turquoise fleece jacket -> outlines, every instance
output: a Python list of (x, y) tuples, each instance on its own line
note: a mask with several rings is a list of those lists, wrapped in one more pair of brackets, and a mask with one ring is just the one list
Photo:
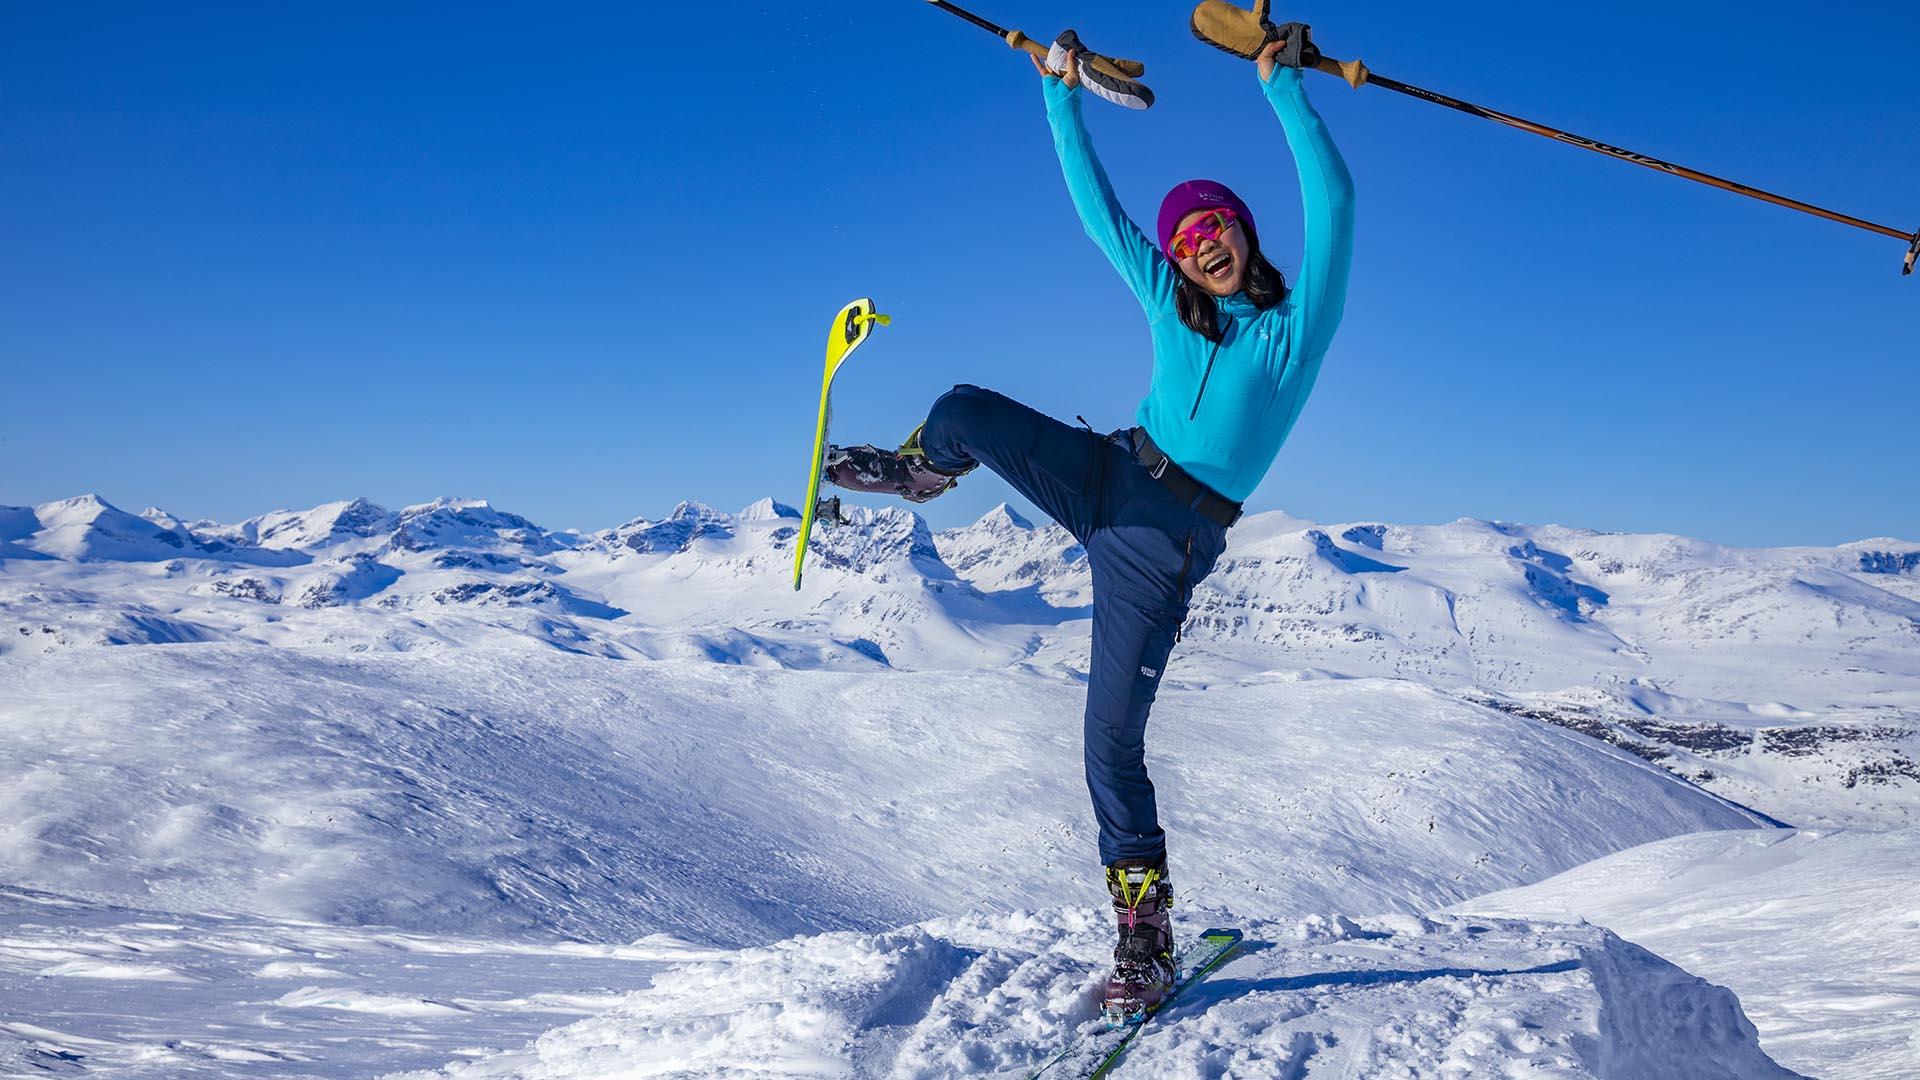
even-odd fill
[(1150, 387), (1135, 416), (1165, 453), (1197, 479), (1233, 501), (1245, 501), (1268, 471), (1310, 392), (1343, 311), (1352, 251), (1353, 183), (1344, 162), (1304, 92), (1301, 70), (1281, 67), (1261, 87), (1278, 117), (1297, 166), (1304, 207), (1305, 253), (1285, 301), (1261, 312), (1241, 292), (1218, 301), (1226, 332), (1200, 399), (1201, 380), (1215, 345), (1183, 325), (1176, 311), (1174, 285), (1180, 272), (1123, 211), (1096, 156), (1082, 116), (1082, 90), (1068, 90), (1058, 78), (1043, 78), (1048, 120), (1070, 194), (1086, 232), (1114, 266), (1146, 311), (1155, 356)]

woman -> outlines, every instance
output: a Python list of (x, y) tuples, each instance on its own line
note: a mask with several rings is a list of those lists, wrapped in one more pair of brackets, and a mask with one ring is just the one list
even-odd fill
[(1061, 423), (989, 390), (961, 384), (936, 401), (923, 425), (898, 452), (868, 447), (837, 449), (828, 458), (827, 479), (854, 490), (888, 492), (925, 502), (983, 462), (1072, 533), (1088, 552), (1094, 596), (1089, 693), (1084, 719), (1085, 763), (1119, 935), (1105, 1009), (1115, 1022), (1137, 1017), (1159, 1003), (1174, 977), (1165, 841), (1144, 759), (1145, 723), (1195, 585), (1212, 570), (1243, 502), (1271, 465), (1311, 389), (1343, 308), (1351, 252), (1352, 184), (1343, 161), (1303, 91), (1301, 70), (1279, 64), (1284, 42), (1274, 42), (1258, 55), (1259, 81), (1295, 156), (1304, 202), (1306, 253), (1291, 289), (1261, 251), (1252, 213), (1232, 191), (1214, 181), (1188, 181), (1168, 193), (1159, 212), (1157, 246), (1124, 214), (1094, 153), (1082, 116), (1076, 53), (1062, 77), (1040, 66), (1049, 122), (1069, 191), (1086, 231), (1130, 288), (1149, 317), (1155, 357), (1150, 386), (1132, 427), (1105, 437)]

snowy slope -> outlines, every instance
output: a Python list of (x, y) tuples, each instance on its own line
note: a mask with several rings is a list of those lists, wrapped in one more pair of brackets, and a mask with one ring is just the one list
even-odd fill
[(1456, 906), (1458, 911), (1592, 921), (1738, 993), (1774, 1058), (1810, 1074), (1859, 1080), (1912, 1078), (1920, 1067), (1920, 832), (1896, 831), (1715, 832), (1679, 837), (1627, 850), (1530, 886), (1480, 897)]
[[(1246, 948), (1154, 1021), (1112, 1074), (1116, 1077), (1610, 1077), (1640, 1080), (1786, 1080), (1796, 1075), (1768, 1059), (1733, 995), (1597, 928), (1485, 919), (1399, 918), (1248, 922)], [(1077, 909), (940, 921), (877, 935), (832, 934), (677, 967), (602, 1015), (551, 1031), (523, 1050), (404, 1076), (404, 1080), (575, 1080), (622, 1077), (1024, 1077), (1076, 1030), (1098, 1026), (1098, 985), (1088, 976), (1111, 947), (1111, 931)]]
[[(0, 1071), (157, 1063), (172, 1075), (338, 1076), (472, 1059), (475, 1075), (606, 1075), (719, 1055), (836, 1075), (1016, 1068), (1080, 1015), (1102, 935), (1078, 743), (1089, 611), (1086, 557), (1062, 532), (1002, 510), (938, 535), (905, 510), (854, 511), (854, 525), (817, 534), (804, 591), (789, 589), (796, 515), (770, 499), (733, 514), (695, 503), (596, 533), (553, 532), (478, 500), (444, 499), (392, 511), (356, 499), (220, 525), (82, 499), (0, 510), (0, 880), (0, 996), (37, 1005), (0, 1016)], [(1204, 1013), (1176, 1021), (1128, 1067), (1137, 1075), (1658, 1074), (1767, 1074), (1775, 1037), (1800, 1069), (1887, 1058), (1912, 973), (1865, 943), (1821, 955), (1796, 926), (1844, 927), (1845, 907), (1819, 907), (1809, 882), (1856, 882), (1905, 931), (1895, 883), (1856, 864), (1906, 857), (1893, 849), (1852, 850), (1695, 891), (1666, 938), (1631, 915), (1679, 900), (1621, 870), (1575, 891), (1614, 907), (1533, 912), (1510, 924), (1416, 915), (1540, 880), (1685, 833), (1774, 838), (1770, 819), (1912, 828), (1920, 786), (1920, 545), (1885, 539), (1826, 549), (1732, 549), (1676, 538), (1468, 521), (1439, 526), (1321, 525), (1270, 513), (1237, 526), (1163, 686), (1149, 743), (1186, 919), (1240, 922), (1259, 938)], [(1709, 932), (1773, 890), (1794, 899), (1753, 934), (1780, 943), (1770, 968), (1728, 961), (1738, 942)], [(717, 949), (703, 967), (661, 969), (687, 942)], [(1761, 1043), (1731, 998), (1694, 975), (1754, 996)], [(488, 991), (457, 990), (460, 955), (485, 968)], [(972, 1016), (977, 1001), (1020, 1003), (1007, 1025)], [(1796, 1028), (1793, 1016), (1845, 1010), (1857, 1021)], [(525, 1052), (511, 1049), (543, 1027), (591, 1014)], [(1585, 914), (1665, 959), (1568, 921)], [(652, 976), (680, 993), (623, 996)], [(1858, 974), (1820, 975), (1837, 955)]]
[(671, 963), (725, 955), (658, 937), (623, 946), (411, 934), (388, 928), (172, 913), (106, 905), (0, 885), (0, 1077), (366, 1077), (397, 1068), (428, 1067), (481, 1052), (475, 1046), (515, 1046), (549, 1028), (608, 1009)]
[[(1081, 684), (1071, 679), (991, 674), (789, 671), (687, 661), (624, 665), (524, 644), (515, 649), (349, 656), (233, 645), (82, 651), (1, 660), (0, 741), (0, 880), (37, 889), (179, 912), (235, 911), (430, 932), (557, 933), (617, 942), (654, 932), (731, 945), (826, 929), (877, 930), (943, 914), (1084, 901), (1099, 889), (1080, 761)], [(1407, 683), (1369, 680), (1272, 680), (1231, 687), (1163, 689), (1152, 753), (1181, 890), (1252, 911), (1413, 911), (1544, 877), (1626, 846), (1700, 829), (1757, 827), (1760, 819), (1613, 748)]]

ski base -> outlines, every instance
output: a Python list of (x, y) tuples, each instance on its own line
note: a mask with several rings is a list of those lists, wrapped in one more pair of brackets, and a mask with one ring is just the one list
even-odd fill
[(1229, 957), (1242, 944), (1243, 932), (1237, 929), (1209, 929), (1177, 956), (1175, 982), (1160, 1003), (1142, 1017), (1115, 1025), (1103, 1018), (1088, 1022), (1068, 1045), (1029, 1075), (1029, 1080), (1094, 1080), (1106, 1075), (1119, 1061), (1134, 1039), (1155, 1015), (1177, 999), (1186, 988), (1201, 980)]

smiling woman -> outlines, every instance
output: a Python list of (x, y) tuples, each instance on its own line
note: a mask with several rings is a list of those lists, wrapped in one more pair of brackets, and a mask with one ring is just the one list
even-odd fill
[(1193, 180), (1173, 188), (1161, 205), (1156, 246), (1124, 212), (1096, 156), (1081, 114), (1079, 51), (1067, 52), (1063, 72), (1040, 67), (1049, 122), (1069, 191), (1084, 228), (1131, 289), (1149, 319), (1155, 359), (1149, 393), (1136, 412), (1137, 425), (1106, 435), (1072, 427), (990, 390), (962, 384), (935, 401), (924, 424), (895, 452), (869, 446), (829, 451), (826, 479), (847, 488), (927, 501), (951, 489), (957, 477), (983, 463), (1069, 531), (1085, 547), (1094, 585), (1092, 644), (1083, 732), (1085, 774), (1099, 828), (1099, 850), (1118, 925), (1118, 941), (1104, 1008), (1114, 1023), (1137, 1018), (1157, 1006), (1174, 982), (1166, 840), (1145, 760), (1145, 726), (1196, 585), (1212, 571), (1245, 499), (1265, 474), (1300, 412), (1342, 312), (1351, 253), (1352, 184), (1340, 155), (1305, 96), (1299, 67), (1285, 66), (1282, 40), (1258, 54), (1260, 83), (1294, 150), (1304, 197), (1307, 247), (1294, 290), (1261, 254), (1252, 212), (1232, 190), (1215, 181)]
[(1211, 180), (1192, 180), (1178, 186), (1167, 194), (1160, 213), (1161, 245), (1182, 274), (1175, 287), (1176, 308), (1184, 326), (1210, 341), (1221, 342), (1224, 332), (1215, 298), (1227, 298), (1243, 290), (1259, 311), (1269, 309), (1287, 296), (1285, 279), (1260, 250), (1251, 212), (1229, 188)]

